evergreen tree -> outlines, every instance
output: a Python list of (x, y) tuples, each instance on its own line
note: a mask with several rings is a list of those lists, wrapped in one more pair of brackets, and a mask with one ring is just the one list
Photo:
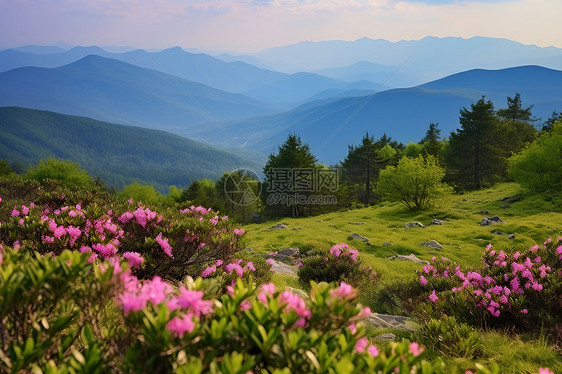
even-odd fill
[(459, 119), (461, 127), (451, 134), (446, 156), (446, 161), (450, 179), (457, 183), (460, 187), (470, 189), (474, 188), (479, 189), (485, 184), (494, 182), (499, 169), (504, 164), (499, 152), (494, 143), (494, 137), (497, 133), (498, 121), (494, 114), (494, 108), (492, 102), (483, 97), (475, 103), (471, 104), (470, 109), (463, 107), (460, 111)]
[(507, 96), (507, 102), (508, 108), (498, 110), (497, 115), (502, 119), (509, 120), (512, 122), (518, 121), (527, 122), (533, 122), (531, 110), (533, 105), (523, 109), (522, 101), (519, 93), (516, 93), (513, 98)]
[(424, 154), (429, 155), (435, 156), (437, 159), (440, 156), (443, 148), (443, 145), (441, 141), (441, 131), (438, 127), (438, 123), (430, 123), (429, 127), (425, 135), (421, 140), (420, 143), (423, 147)]
[(317, 159), (311, 152), (308, 144), (304, 144), (299, 136), (291, 134), (283, 144), (279, 147), (278, 154), (270, 154), (268, 161), (264, 168), (264, 173), (266, 178), (262, 192), (269, 213), (278, 216), (290, 215), (294, 217), (302, 216), (304, 213), (304, 207), (297, 202), (289, 204), (283, 198), (277, 200), (281, 193), (284, 197), (293, 196), (297, 193), (301, 196), (309, 196), (311, 191), (306, 188), (298, 188), (309, 182), (298, 178), (305, 178), (310, 174), (306, 171), (313, 171), (316, 167)]
[(396, 149), (402, 150), (404, 146), (394, 141), (385, 134), (379, 139), (375, 141), (374, 137), (366, 133), (362, 140), (361, 144), (357, 146), (349, 145), (348, 154), (341, 165), (342, 173), (342, 178), (349, 184), (356, 184), (362, 186), (362, 192), (357, 191), (357, 199), (364, 204), (370, 204), (372, 201), (372, 191), (377, 177), (380, 171), (386, 166), (394, 162), (397, 154)]
[(552, 130), (554, 123), (560, 120), (562, 120), (562, 112), (558, 113), (554, 110), (550, 118), (545, 121), (542, 127), (541, 132), (547, 132)]

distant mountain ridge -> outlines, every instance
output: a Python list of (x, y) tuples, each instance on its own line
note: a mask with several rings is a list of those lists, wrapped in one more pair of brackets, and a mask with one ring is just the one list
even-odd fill
[(189, 136), (191, 130), (205, 123), (211, 123), (217, 129), (222, 121), (247, 118), (253, 116), (270, 114), (279, 110), (269, 104), (241, 95), (215, 89), (199, 83), (189, 81), (152, 70), (95, 55), (90, 55), (69, 65), (51, 69), (32, 67), (14, 69), (0, 74), (0, 106), (17, 106), (54, 111), (67, 114), (86, 116), (110, 122), (156, 128), (183, 135)]
[(0, 158), (18, 162), (24, 166), (34, 165), (40, 160), (50, 157), (73, 160), (78, 163), (94, 177), (100, 177), (111, 186), (120, 188), (135, 181), (152, 185), (165, 194), (170, 185), (185, 187), (195, 180), (207, 178), (217, 179), (225, 172), (243, 167), (260, 171), (265, 160), (265, 156), (239, 149), (236, 153), (222, 150), (205, 145), (192, 140), (161, 131), (111, 124), (82, 117), (64, 115), (59, 113), (15, 107), (0, 107)]
[[(324, 163), (335, 163), (342, 160), (347, 153), (347, 145), (358, 144), (366, 131), (378, 138), (384, 133), (401, 142), (418, 141), (422, 138), (430, 122), (438, 123), (445, 137), (458, 126), (459, 111), (463, 106), (467, 107), (484, 95), (493, 101), (497, 109), (506, 107), (506, 98), (520, 92), (524, 106), (534, 105), (533, 110), (534, 115), (546, 119), (554, 111), (562, 111), (562, 71), (535, 66), (524, 66), (494, 71), (478, 69), (456, 74), (430, 83), (407, 89), (394, 89), (370, 95), (313, 103), (277, 115), (255, 118), (234, 123), (229, 126), (245, 136), (247, 147), (263, 153), (275, 151), (277, 146), (282, 143), (289, 132), (301, 135), (304, 141), (310, 144), (312, 150)], [(201, 139), (209, 139), (205, 135), (201, 134)], [(213, 141), (220, 142), (219, 138), (215, 136)]]

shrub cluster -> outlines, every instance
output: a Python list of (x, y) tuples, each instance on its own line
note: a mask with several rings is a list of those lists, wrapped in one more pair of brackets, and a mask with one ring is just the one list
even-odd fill
[(379, 276), (371, 268), (363, 265), (358, 257), (358, 251), (349, 247), (346, 243), (342, 243), (332, 246), (329, 252), (325, 252), (303, 259), (297, 273), (299, 280), (304, 287), (309, 287), (310, 281), (321, 282), (339, 282), (344, 281), (356, 287), (375, 284)]
[(533, 246), (524, 251), (496, 250), (489, 244), (482, 258), (483, 264), (482, 268), (475, 270), (466, 269), (445, 258), (435, 259), (418, 273), (420, 285), (426, 291), (423, 312), (430, 316), (438, 318), (445, 314), (476, 325), (501, 326), (509, 325), (521, 330), (532, 330), (544, 327), (554, 331), (562, 326), (562, 238), (546, 240), (543, 244)]

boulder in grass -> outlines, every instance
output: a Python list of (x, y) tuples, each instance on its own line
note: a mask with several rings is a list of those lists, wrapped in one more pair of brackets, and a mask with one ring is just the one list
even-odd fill
[(279, 251), (278, 250), (278, 255), (287, 256), (297, 256), (301, 253), (300, 252), (299, 248), (285, 248)]
[(421, 243), (420, 242), (420, 246), (429, 247), (438, 249), (442, 249), (444, 248), (441, 244), (434, 240), (433, 240), (425, 242)]
[(406, 223), (405, 226), (406, 229), (419, 227), (420, 228), (425, 228), (425, 227), (422, 223), (418, 222), (408, 222), (410, 223)]
[(348, 222), (348, 224), (353, 225), (364, 225), (367, 223), (363, 222)]
[(368, 241), (369, 243), (370, 239), (361, 235), (360, 235), (356, 233), (352, 233), (348, 238), (348, 240), (359, 240), (367, 243)]
[(429, 262), (427, 261), (422, 260), (413, 254), (407, 255), (409, 256), (396, 254), (386, 259), (393, 260), (411, 261), (413, 262), (423, 264), (429, 264)]
[(431, 225), (443, 225), (444, 222), (441, 220), (437, 219), (433, 219), (431, 223)]
[(289, 228), (286, 225), (282, 224), (277, 224), (273, 226), (272, 225), (271, 229), (284, 229)]

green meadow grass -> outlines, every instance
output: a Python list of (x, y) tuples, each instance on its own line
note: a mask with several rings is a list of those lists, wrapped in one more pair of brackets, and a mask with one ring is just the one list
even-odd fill
[[(434, 256), (444, 256), (464, 265), (478, 266), (482, 254), (487, 244), (491, 243), (498, 248), (515, 247), (523, 249), (550, 237), (562, 235), (562, 192), (534, 195), (526, 193), (516, 183), (504, 183), (488, 189), (457, 195), (451, 195), (436, 201), (431, 209), (421, 212), (410, 212), (402, 204), (385, 202), (371, 207), (330, 213), (308, 218), (288, 218), (257, 224), (247, 224), (246, 245), (259, 253), (273, 252), (288, 247), (298, 247), (302, 252), (312, 249), (329, 249), (333, 244), (345, 242), (359, 250), (362, 261), (367, 265), (371, 265), (382, 277), (383, 282), (394, 281), (398, 278), (406, 279), (414, 276), (415, 271), (422, 266), (411, 262), (387, 260), (394, 254), (414, 254), (425, 261)], [(487, 217), (479, 212), (488, 210), (491, 215), (497, 215), (506, 223), (489, 226), (480, 226), (481, 219)], [(424, 248), (418, 244), (434, 239), (443, 245), (443, 249)], [(371, 239), (369, 244), (347, 239), (354, 232)], [(521, 200), (502, 207), (500, 199), (509, 196), (521, 196)], [(419, 221), (428, 227), (406, 229), (404, 224), (413, 221)], [(516, 235), (515, 239), (493, 234), (495, 230)], [(277, 223), (287, 224), (288, 229), (270, 229)], [(443, 225), (428, 225), (435, 218), (445, 221)], [(364, 225), (354, 225), (349, 222), (364, 222)], [(393, 246), (383, 246), (383, 242), (390, 242)]]

